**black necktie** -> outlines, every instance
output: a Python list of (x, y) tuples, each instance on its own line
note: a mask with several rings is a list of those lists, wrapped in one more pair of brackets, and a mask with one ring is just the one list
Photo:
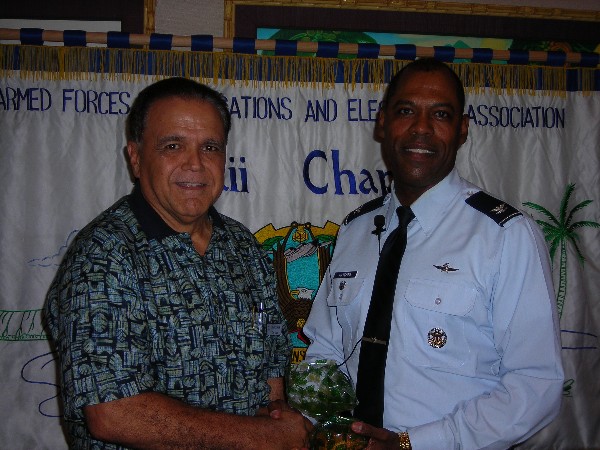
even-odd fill
[(412, 210), (407, 207), (400, 206), (396, 211), (399, 218), (399, 225), (388, 237), (381, 252), (376, 272), (370, 305), (364, 327), (359, 360), (356, 391), (358, 404), (354, 412), (355, 417), (374, 426), (382, 427), (383, 423), (384, 391), (384, 380), (393, 306), (398, 273), (403, 255), (406, 247), (407, 235), (407, 226), (414, 217)]

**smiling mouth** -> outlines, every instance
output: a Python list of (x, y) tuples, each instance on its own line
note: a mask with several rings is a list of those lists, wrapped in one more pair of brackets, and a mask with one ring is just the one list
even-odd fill
[(176, 184), (181, 187), (186, 188), (195, 188), (207, 186), (205, 183), (185, 182), (177, 182)]
[(411, 153), (424, 154), (434, 154), (434, 152), (433, 151), (421, 148), (408, 148), (404, 150)]

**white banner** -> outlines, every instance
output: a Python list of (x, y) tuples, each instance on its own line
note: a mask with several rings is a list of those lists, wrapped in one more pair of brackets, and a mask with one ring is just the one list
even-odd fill
[[(2, 181), (0, 231), (0, 369), (2, 373), (0, 423), (0, 440), (7, 449), (66, 449), (60, 425), (56, 365), (41, 325), (41, 311), (46, 291), (65, 250), (79, 229), (132, 188), (125, 160), (124, 121), (133, 99), (152, 79), (131, 82), (116, 79), (91, 81), (58, 81), (21, 79), (18, 74), (0, 80), (0, 177)], [(563, 352), (566, 375), (562, 411), (555, 422), (524, 444), (523, 448), (600, 448), (600, 433), (596, 423), (600, 414), (599, 351), (600, 315), (600, 234), (593, 224), (600, 222), (600, 94), (569, 93), (565, 97), (544, 95), (498, 95), (486, 92), (467, 96), (467, 112), (471, 118), (469, 138), (459, 153), (458, 167), (461, 175), (533, 216), (565, 230), (553, 259), (555, 282), (561, 317)], [(217, 205), (218, 210), (245, 223), (269, 251), (281, 244), (284, 253), (271, 252), (277, 268), (288, 265), (284, 308), (295, 345), (293, 360), (301, 359), (306, 345), (293, 332), (301, 327), (319, 282), (319, 274), (331, 253), (337, 228), (347, 213), (366, 201), (380, 195), (389, 183), (378, 145), (371, 136), (382, 92), (365, 87), (321, 89), (307, 87), (259, 85), (255, 87), (225, 84), (216, 87), (227, 96), (233, 118), (225, 177), (226, 188)], [(313, 255), (305, 245), (317, 240), (321, 250)], [(543, 206), (557, 221), (538, 212)], [(561, 261), (566, 264), (566, 273), (560, 271)], [(578, 248), (586, 262), (579, 261)], [(540, 207), (523, 206), (527, 201)]]

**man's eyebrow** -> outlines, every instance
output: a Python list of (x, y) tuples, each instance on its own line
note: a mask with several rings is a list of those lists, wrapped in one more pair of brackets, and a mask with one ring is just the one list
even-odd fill
[(168, 136), (164, 136), (160, 137), (157, 141), (157, 144), (164, 144), (170, 142), (180, 142), (184, 140), (183, 136), (177, 135), (166, 135)]
[(456, 109), (453, 103), (451, 102), (439, 102), (434, 104), (434, 107), (441, 107), (450, 109), (453, 111)]
[(398, 99), (396, 99), (393, 103), (392, 101), (391, 106), (406, 105), (411, 105), (411, 106), (415, 104), (415, 102), (413, 101), (401, 98)]
[(210, 138), (210, 137), (205, 139), (201, 142), (203, 146), (209, 145), (217, 147), (224, 149), (226, 145), (226, 142), (217, 138)]
[[(399, 98), (391, 104), (391, 107), (406, 106), (415, 106), (416, 104), (417, 103), (411, 100)], [(457, 110), (452, 102), (437, 102), (432, 105), (433, 108), (447, 108), (453, 111)]]

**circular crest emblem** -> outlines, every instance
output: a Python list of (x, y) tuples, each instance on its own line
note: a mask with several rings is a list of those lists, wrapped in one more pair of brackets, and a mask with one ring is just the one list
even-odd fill
[(442, 329), (438, 328), (432, 328), (428, 334), (428, 343), (431, 347), (436, 348), (441, 348), (446, 344), (447, 340), (447, 335)]

